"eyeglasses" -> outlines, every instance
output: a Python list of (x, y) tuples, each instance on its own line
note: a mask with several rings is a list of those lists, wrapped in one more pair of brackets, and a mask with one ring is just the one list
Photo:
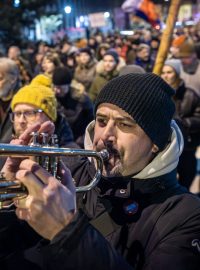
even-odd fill
[(44, 111), (40, 109), (38, 109), (36, 110), (25, 111), (23, 112), (19, 111), (10, 113), (10, 118), (12, 122), (13, 122), (20, 119), (20, 118), (23, 114), (23, 118), (24, 116), (26, 120), (30, 121), (34, 121), (36, 116), (38, 113), (42, 113)]

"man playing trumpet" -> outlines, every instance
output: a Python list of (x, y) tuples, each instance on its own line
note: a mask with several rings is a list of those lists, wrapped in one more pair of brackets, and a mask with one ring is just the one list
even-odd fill
[[(19, 219), (25, 221), (44, 239), (33, 248), (34, 240), (21, 248), (21, 252), (8, 251), (1, 262), (13, 269), (9, 259), (14, 256), (15, 265), (20, 262), (22, 269), (28, 265), (29, 269), (147, 269), (198, 270), (200, 262), (200, 201), (195, 195), (189, 194), (176, 180), (176, 169), (178, 160), (183, 148), (183, 137), (177, 125), (172, 119), (175, 109), (171, 98), (174, 93), (173, 89), (159, 77), (150, 73), (148, 74), (127, 74), (112, 80), (102, 89), (95, 103), (95, 121), (87, 127), (85, 142), (86, 148), (98, 151), (106, 148), (109, 153), (109, 159), (104, 163), (103, 176), (96, 188), (85, 194), (76, 197), (75, 190), (70, 172), (63, 166), (61, 170), (61, 182), (57, 181), (54, 177), (34, 162), (26, 159), (21, 162), (15, 159), (9, 159), (3, 169), (5, 176), (13, 176), (28, 188), (29, 195), (25, 198), (16, 200), (16, 214)], [(70, 162), (70, 170), (78, 185), (85, 184), (91, 176), (95, 166), (86, 158)], [(51, 122), (27, 129), (20, 137), (17, 143), (28, 144), (30, 132), (40, 130), (52, 130)], [(4, 237), (9, 230), (4, 223), (1, 227), (4, 232)], [(20, 232), (23, 225), (16, 221)], [(30, 245), (32, 249), (27, 250)]]

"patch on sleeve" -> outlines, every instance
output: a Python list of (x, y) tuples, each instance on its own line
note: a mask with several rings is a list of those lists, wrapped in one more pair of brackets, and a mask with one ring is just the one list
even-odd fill
[(198, 239), (194, 239), (194, 241), (193, 239), (191, 243), (193, 248), (194, 246), (200, 254), (200, 240)]

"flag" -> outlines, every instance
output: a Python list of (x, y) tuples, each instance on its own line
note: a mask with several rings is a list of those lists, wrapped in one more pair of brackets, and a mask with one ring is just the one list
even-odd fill
[(130, 13), (135, 11), (141, 3), (141, 0), (126, 0), (122, 5), (122, 10), (125, 12)]
[(150, 0), (126, 0), (122, 5), (122, 9), (126, 12), (134, 12), (136, 16), (137, 16), (143, 19), (148, 22), (153, 26), (157, 25), (155, 24), (160, 24), (160, 20), (159, 15), (157, 12), (157, 10), (155, 4)]

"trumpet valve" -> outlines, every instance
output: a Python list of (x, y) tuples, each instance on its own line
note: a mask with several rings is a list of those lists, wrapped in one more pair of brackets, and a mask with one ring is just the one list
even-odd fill
[(39, 141), (38, 143), (39, 133), (37, 132), (33, 132), (30, 134), (32, 137), (32, 141), (30, 145), (31, 146), (40, 146)]

